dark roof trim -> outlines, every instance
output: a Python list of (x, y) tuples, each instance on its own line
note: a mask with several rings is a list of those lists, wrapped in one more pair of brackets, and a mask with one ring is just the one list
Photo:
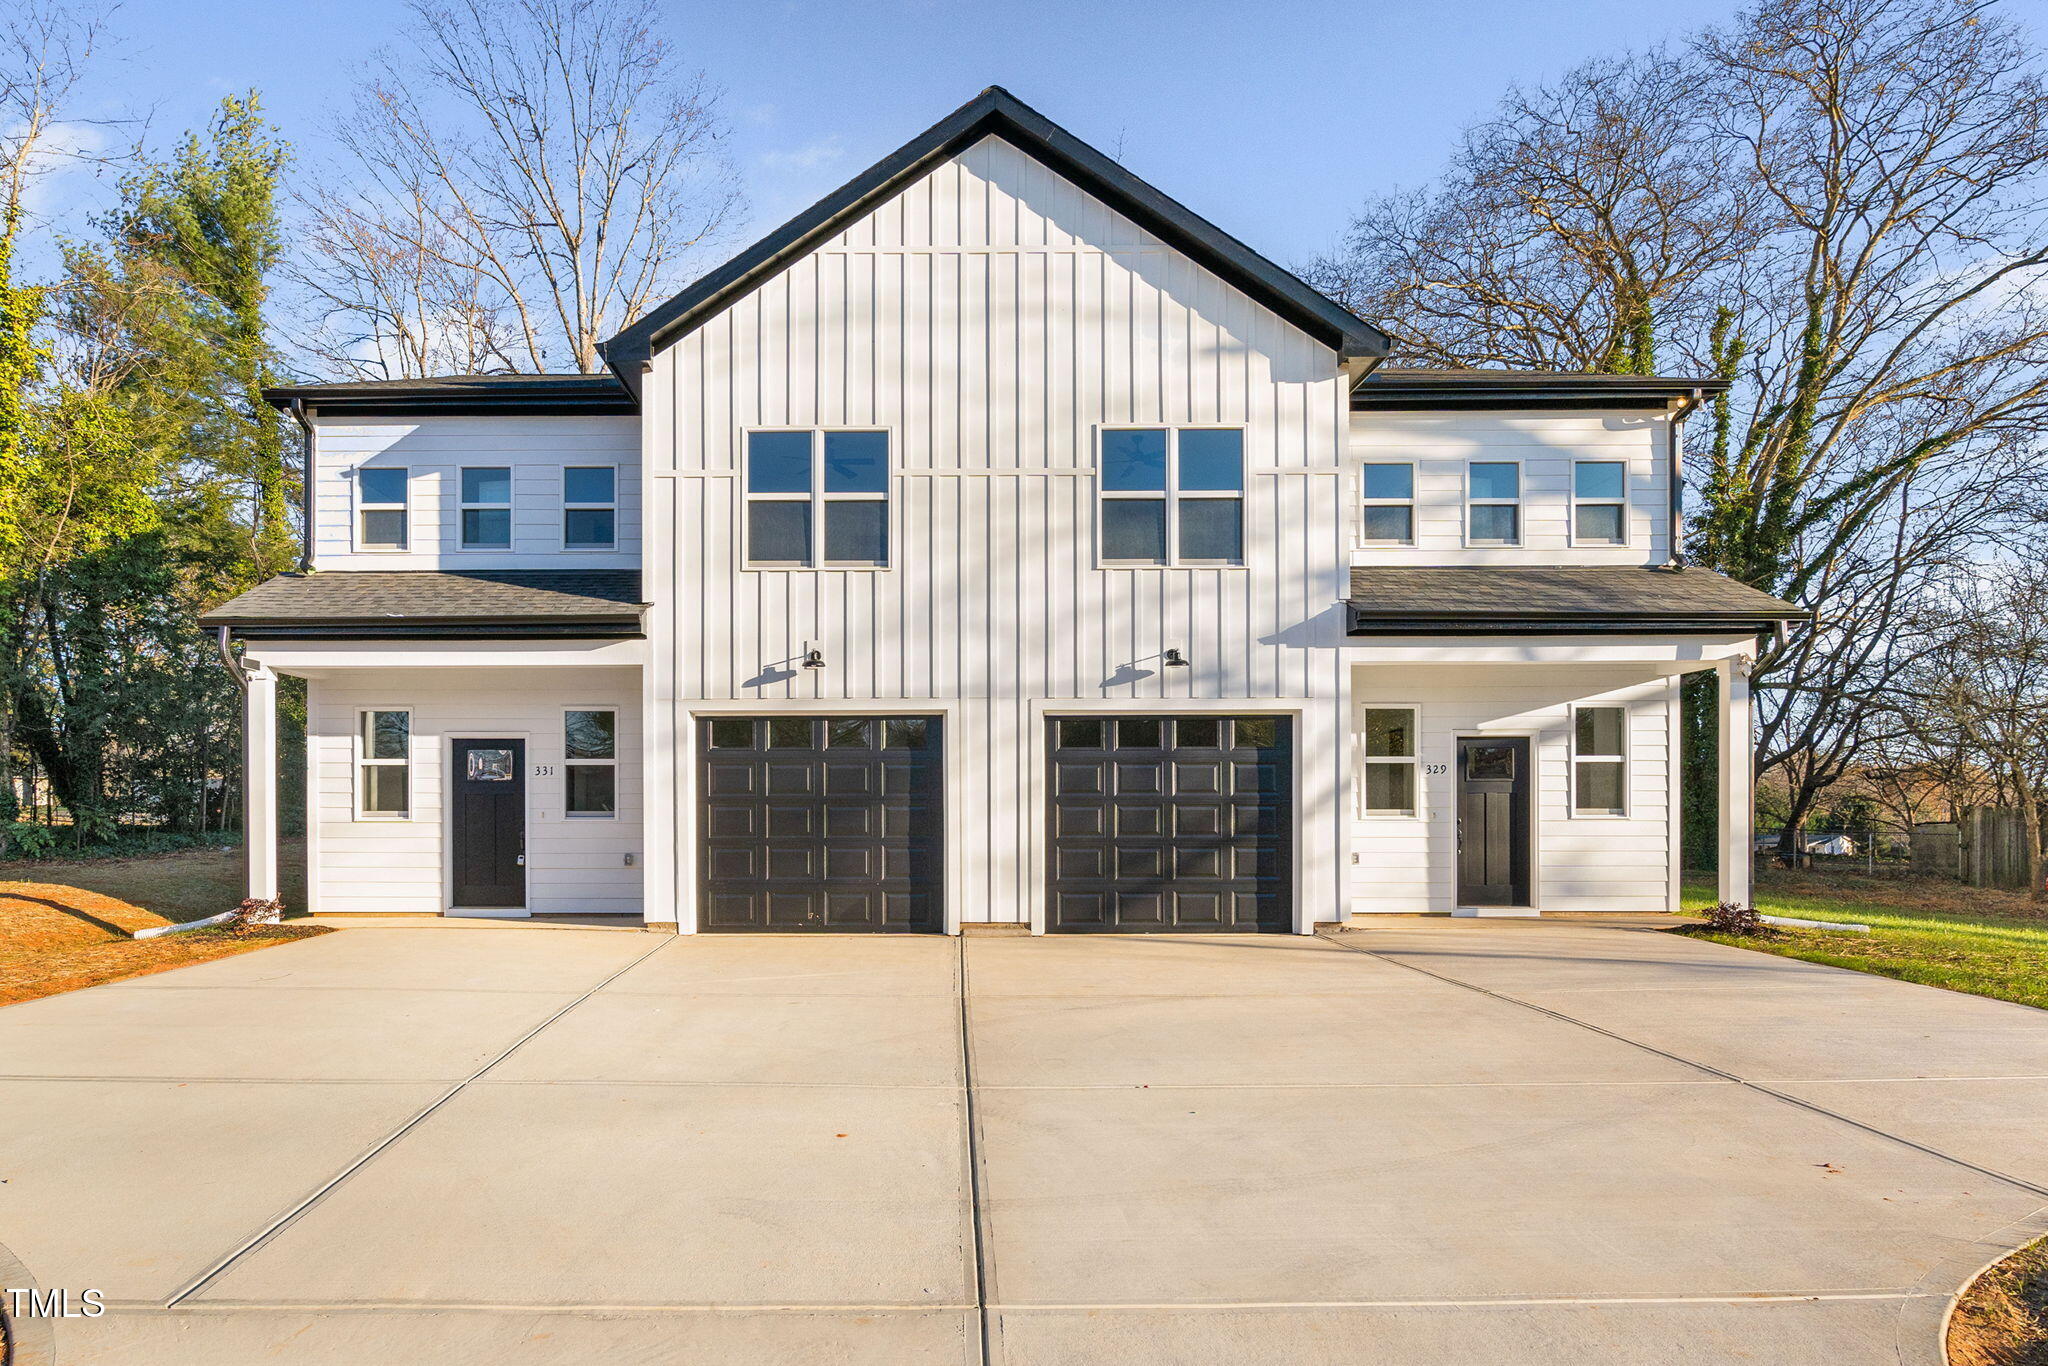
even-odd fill
[(563, 639), (617, 640), (645, 638), (638, 622), (604, 622), (588, 620), (553, 622), (508, 619), (494, 622), (466, 618), (461, 621), (362, 622), (272, 623), (230, 626), (231, 637), (248, 640), (374, 640), (419, 641)]
[(1425, 411), (1503, 409), (1590, 409), (1661, 410), (1700, 394), (1717, 394), (1729, 388), (1729, 381), (1716, 378), (1596, 375), (1549, 372), (1428, 370), (1380, 367), (1353, 388), (1350, 401), (1354, 411)]
[(945, 158), (989, 135), (999, 136), (1103, 200), (1215, 272), (1238, 289), (1348, 358), (1384, 356), (1389, 344), (1386, 335), (1002, 90), (993, 86), (621, 332), (601, 346), (608, 364), (629, 386), (639, 383), (639, 369), (658, 349), (688, 331)]
[(1664, 634), (1695, 635), (1766, 634), (1775, 631), (1781, 619), (1750, 614), (1698, 614), (1676, 615), (1636, 614), (1469, 614), (1453, 615), (1399, 614), (1347, 605), (1347, 636), (1492, 636), (1606, 634)]
[(343, 382), (269, 386), (262, 391), (266, 401), (281, 408), (300, 402), (310, 416), (371, 417), (464, 416), (508, 414), (632, 416), (639, 411), (636, 396), (610, 374), (587, 375), (507, 375), (442, 377), (403, 381)]

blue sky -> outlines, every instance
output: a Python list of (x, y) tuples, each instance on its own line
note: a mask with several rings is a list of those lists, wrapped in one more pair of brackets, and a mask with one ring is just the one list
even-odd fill
[[(743, 240), (766, 231), (992, 82), (1001, 85), (1278, 261), (1298, 265), (1334, 243), (1353, 207), (1370, 193), (1427, 179), (1466, 124), (1485, 114), (1507, 83), (1545, 79), (1589, 55), (1667, 38), (1733, 13), (1731, 0), (1472, 0), (1381, 5), (1128, 0), (995, 4), (902, 0), (668, 0), (670, 35), (724, 92), (733, 148), (753, 206)], [(358, 71), (404, 20), (397, 0), (281, 5), (272, 0), (127, 0), (113, 17), (120, 53), (93, 84), (90, 109), (101, 117), (145, 112), (159, 147), (204, 118), (222, 94), (255, 86), (301, 155), (301, 174), (316, 173), (327, 153), (323, 127)], [(76, 183), (63, 202), (95, 192)]]

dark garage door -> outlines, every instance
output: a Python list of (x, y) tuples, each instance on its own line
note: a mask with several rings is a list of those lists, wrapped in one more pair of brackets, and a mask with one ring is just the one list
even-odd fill
[(1050, 930), (1090, 932), (1283, 932), (1291, 929), (1291, 721), (1277, 716), (1060, 717), (1051, 721), (1052, 810)]
[(942, 725), (937, 717), (782, 717), (709, 719), (700, 722), (702, 817), (701, 885), (702, 928), (715, 931), (942, 931)]

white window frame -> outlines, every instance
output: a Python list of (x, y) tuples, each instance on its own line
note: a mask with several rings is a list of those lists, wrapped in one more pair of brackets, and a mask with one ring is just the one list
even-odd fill
[[(1414, 547), (1418, 539), (1417, 488), (1418, 461), (1368, 460), (1360, 466), (1360, 509), (1358, 543), (1361, 547), (1384, 548)], [(1409, 536), (1404, 540), (1379, 539), (1367, 536), (1363, 509), (1375, 507), (1405, 507), (1409, 512)], [(1406, 499), (1375, 498), (1366, 495), (1365, 471), (1372, 468), (1402, 466), (1409, 470), (1410, 494)]]
[[(1631, 740), (1632, 709), (1625, 703), (1575, 703), (1571, 708), (1568, 740), (1571, 759), (1569, 778), (1568, 806), (1573, 819), (1598, 820), (1624, 820), (1630, 818), (1632, 771)], [(1579, 804), (1579, 768), (1582, 763), (1619, 763), (1621, 770), (1621, 811), (1582, 809)], [(1579, 750), (1579, 718), (1581, 711), (1611, 710), (1621, 712), (1620, 755), (1584, 755)]]
[[(1244, 549), (1250, 533), (1246, 521), (1249, 485), (1249, 453), (1248, 428), (1242, 424), (1220, 423), (1114, 423), (1098, 425), (1095, 432), (1096, 536), (1096, 568), (1110, 570), (1215, 569), (1242, 570), (1248, 567)], [(1102, 487), (1103, 436), (1118, 431), (1165, 431), (1167, 436), (1166, 490), (1108, 490)], [(1103, 508), (1111, 500), (1142, 501), (1163, 499), (1165, 504), (1166, 556), (1164, 562), (1108, 559), (1104, 554)], [(1236, 491), (1179, 489), (1179, 438), (1184, 431), (1234, 431), (1240, 435), (1240, 486)], [(1239, 505), (1240, 553), (1236, 560), (1185, 559), (1180, 556), (1179, 510), (1181, 500), (1233, 500)]]
[[(742, 489), (740, 535), (743, 547), (742, 567), (751, 571), (794, 571), (881, 572), (893, 569), (898, 548), (896, 480), (897, 438), (894, 428), (879, 424), (833, 424), (825, 427), (767, 426), (742, 429), (740, 463)], [(756, 493), (751, 489), (749, 461), (751, 441), (754, 434), (807, 433), (810, 438), (810, 487), (808, 493)], [(825, 437), (831, 433), (876, 433), (886, 438), (883, 492), (826, 493), (825, 488)], [(878, 502), (882, 504), (886, 555), (881, 562), (825, 560), (826, 508), (832, 502)], [(751, 507), (758, 502), (807, 502), (810, 507), (809, 557), (802, 563), (755, 560), (751, 543)]]
[[(407, 822), (414, 818), (414, 786), (412, 781), (416, 740), (413, 709), (403, 706), (363, 706), (356, 710), (357, 722), (352, 743), (353, 757), (354, 820), (368, 822)], [(401, 767), (405, 769), (406, 810), (402, 813), (367, 811), (365, 805), (368, 785), (365, 780), (365, 770), (371, 767)], [(374, 758), (369, 755), (368, 732), (371, 716), (383, 713), (400, 713), (406, 717), (406, 754), (400, 758)]]
[[(411, 512), (413, 489), (412, 468), (408, 466), (358, 465), (351, 472), (351, 491), (354, 508), (352, 523), (352, 544), (355, 554), (409, 554), (413, 522)], [(369, 511), (388, 511), (395, 508), (404, 514), (405, 539), (397, 546), (369, 544), (364, 532), (364, 514)], [(362, 474), (366, 469), (378, 471), (395, 471), (403, 474), (404, 499), (398, 503), (368, 503), (364, 502)]]
[[(1357, 812), (1362, 819), (1381, 820), (1421, 821), (1426, 819), (1428, 803), (1426, 794), (1421, 725), (1422, 707), (1419, 703), (1362, 701), (1357, 704), (1356, 723), (1358, 778), (1356, 797)], [(1414, 773), (1412, 789), (1415, 807), (1409, 811), (1370, 808), (1368, 767), (1373, 764), (1410, 766)], [(1407, 711), (1410, 715), (1410, 729), (1414, 753), (1408, 756), (1371, 756), (1368, 751), (1368, 713), (1374, 711)]]
[[(617, 703), (563, 706), (560, 731), (562, 750), (562, 815), (566, 820), (617, 820), (619, 794), (618, 775), (619, 753), (622, 736), (619, 720), (623, 710)], [(610, 759), (571, 758), (568, 753), (568, 715), (575, 712), (610, 712), (613, 717), (612, 731), (614, 743), (613, 755)], [(577, 767), (610, 767), (614, 774), (614, 810), (609, 812), (575, 812), (570, 810), (570, 770)]]
[[(1468, 548), (1489, 549), (1514, 549), (1523, 547), (1527, 542), (1526, 503), (1527, 491), (1526, 472), (1520, 459), (1487, 459), (1466, 460), (1463, 482), (1463, 507), (1461, 515), (1463, 544)], [(1511, 506), (1517, 509), (1516, 526), (1517, 535), (1513, 541), (1475, 540), (1472, 534), (1472, 509), (1483, 506)], [(1472, 492), (1473, 467), (1480, 464), (1513, 466), (1516, 472), (1517, 497), (1513, 499), (1475, 498)]]
[[(514, 549), (516, 538), (516, 525), (514, 521), (514, 502), (516, 495), (514, 488), (515, 467), (509, 465), (469, 466), (458, 466), (455, 473), (457, 513), (455, 530), (457, 547), (463, 552), (480, 553), (508, 553)], [(466, 539), (466, 512), (472, 510), (500, 510), (507, 513), (507, 538), (503, 545), (472, 543)], [(470, 471), (495, 470), (505, 470), (507, 485), (506, 501), (502, 503), (472, 503), (465, 498), (466, 473)]]
[[(596, 461), (564, 464), (561, 474), (561, 517), (559, 529), (562, 552), (573, 554), (604, 553), (616, 552), (619, 545), (619, 468), (616, 463)], [(568, 513), (573, 510), (609, 510), (613, 513), (612, 538), (608, 544), (571, 544), (567, 538)], [(609, 469), (612, 474), (612, 499), (609, 503), (571, 502), (568, 498), (568, 473), (570, 469)]]
[[(1575, 547), (1627, 549), (1632, 541), (1631, 518), (1629, 512), (1630, 465), (1626, 460), (1598, 458), (1575, 459), (1571, 462), (1568, 516), (1568, 542)], [(1622, 492), (1618, 498), (1580, 498), (1577, 492), (1577, 471), (1580, 465), (1618, 465), (1622, 475)], [(1579, 540), (1577, 513), (1581, 506), (1597, 507), (1608, 506), (1619, 508), (1621, 533), (1619, 540)]]

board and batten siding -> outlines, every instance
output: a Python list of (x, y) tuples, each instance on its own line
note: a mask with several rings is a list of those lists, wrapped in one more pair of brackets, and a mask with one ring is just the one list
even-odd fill
[[(640, 563), (639, 424), (631, 416), (523, 416), (459, 416), (315, 421), (314, 560), (315, 568), (368, 570), (631, 569)], [(409, 471), (409, 546), (404, 551), (363, 551), (356, 549), (355, 469), (365, 466), (403, 467)], [(612, 550), (567, 550), (563, 544), (563, 468), (574, 465), (616, 465), (616, 547)], [(465, 467), (508, 467), (512, 472), (513, 543), (510, 550), (462, 550), (460, 543), (460, 470)]]
[[(440, 913), (449, 907), (449, 817), (444, 788), (454, 737), (525, 739), (526, 763), (528, 909), (535, 914), (640, 914), (642, 906), (642, 750), (639, 670), (606, 668), (545, 669), (363, 668), (309, 680), (309, 899), (315, 913), (382, 912)], [(405, 708), (412, 712), (410, 819), (356, 818), (356, 735), (362, 711)], [(574, 707), (612, 708), (618, 712), (616, 814), (610, 818), (565, 815), (563, 710)]]
[[(694, 899), (693, 715), (769, 703), (935, 711), (948, 716), (949, 913), (952, 921), (1026, 921), (1043, 894), (1043, 716), (1051, 710), (1186, 704), (1306, 705), (1298, 736), (1302, 921), (1334, 919), (1342, 905), (1344, 671), (1338, 661), (1348, 525), (1342, 512), (1347, 400), (1334, 353), (1008, 143), (991, 137), (961, 152), (656, 355), (644, 389), (649, 538), (651, 748), (673, 765), (649, 780), (650, 832), (673, 831), (675, 886), (649, 892), (685, 907)], [(1245, 568), (1096, 568), (1095, 446), (1101, 424), (1240, 424), (1246, 432)], [(891, 564), (884, 570), (752, 570), (742, 566), (742, 452), (749, 427), (885, 427), (891, 434)], [(798, 666), (806, 644), (823, 652), (822, 670)], [(1165, 649), (1182, 649), (1192, 667), (1164, 669)]]
[[(1365, 709), (1378, 706), (1416, 706), (1421, 806), (1417, 817), (1366, 815), (1362, 771), (1352, 799), (1351, 848), (1360, 869), (1351, 904), (1352, 912), (1449, 913), (1456, 901), (1456, 737), (1463, 735), (1530, 735), (1534, 767), (1532, 891), (1536, 909), (1547, 912), (1639, 912), (1672, 908), (1675, 896), (1672, 764), (1678, 681), (1624, 666), (1515, 664), (1474, 667), (1426, 666), (1360, 666), (1353, 683), (1352, 744), (1362, 747)], [(1622, 817), (1573, 814), (1571, 790), (1572, 710), (1575, 705), (1627, 707), (1627, 814)]]
[[(1350, 414), (1349, 450), (1355, 462), (1412, 462), (1415, 466), (1415, 544), (1411, 546), (1357, 546), (1361, 534), (1360, 483), (1352, 482), (1348, 533), (1354, 543), (1351, 562), (1362, 565), (1447, 564), (1606, 565), (1664, 563), (1668, 558), (1670, 416), (1664, 413), (1504, 412), (1393, 413), (1364, 411)], [(1463, 541), (1467, 466), (1472, 461), (1520, 461), (1522, 469), (1522, 545), (1514, 547), (1467, 547)], [(1627, 464), (1627, 546), (1574, 545), (1569, 534), (1573, 461), (1612, 460)]]

